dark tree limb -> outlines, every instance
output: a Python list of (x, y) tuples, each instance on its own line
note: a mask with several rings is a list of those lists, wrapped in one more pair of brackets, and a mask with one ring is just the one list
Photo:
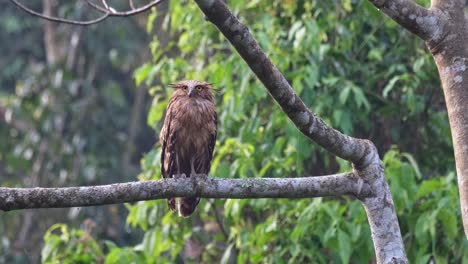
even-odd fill
[(357, 197), (371, 196), (371, 188), (352, 173), (325, 176), (294, 178), (262, 178), (228, 179), (212, 178), (204, 175), (188, 178), (166, 179), (149, 181), (122, 183), (108, 185), (81, 187), (55, 188), (0, 188), (0, 210), (5, 211), (32, 208), (57, 208), (90, 206), (131, 202), (177, 197), (228, 198), (240, 199), (255, 198), (303, 198), (350, 195)]

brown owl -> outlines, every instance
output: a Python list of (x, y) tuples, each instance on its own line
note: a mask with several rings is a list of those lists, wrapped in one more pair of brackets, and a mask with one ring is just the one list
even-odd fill
[[(165, 119), (160, 135), (160, 141), (162, 146), (161, 161), (161, 173), (164, 178), (171, 178), (175, 175), (179, 175), (184, 174), (188, 177), (198, 174), (208, 174), (210, 170), (213, 152), (216, 140), (217, 132), (217, 115), (215, 109), (213, 94), (213, 88), (210, 83), (193, 80), (186, 80), (171, 85), (175, 90), (171, 98), (167, 107)], [(186, 217), (191, 215), (194, 211), (199, 202), (200, 198), (196, 197), (192, 198), (169, 198), (168, 201), (169, 208), (180, 215)]]

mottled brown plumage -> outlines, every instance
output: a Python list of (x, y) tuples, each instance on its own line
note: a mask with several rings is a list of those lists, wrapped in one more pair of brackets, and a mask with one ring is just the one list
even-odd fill
[[(162, 145), (161, 162), (161, 173), (164, 178), (170, 178), (176, 175), (184, 174), (188, 177), (198, 174), (208, 174), (210, 170), (213, 151), (215, 145), (217, 132), (217, 117), (212, 93), (214, 88), (209, 83), (192, 80), (187, 80), (171, 85), (175, 90), (170, 100), (166, 113), (164, 124), (160, 134), (160, 141)], [(169, 208), (180, 215), (185, 217), (191, 215), (199, 202), (200, 198), (195, 197), (193, 198), (172, 198), (168, 199)]]

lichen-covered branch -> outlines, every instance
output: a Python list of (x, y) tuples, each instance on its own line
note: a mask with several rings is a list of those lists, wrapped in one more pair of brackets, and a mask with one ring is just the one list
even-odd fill
[(242, 199), (251, 198), (302, 198), (350, 195), (358, 197), (371, 196), (371, 188), (352, 173), (325, 176), (294, 178), (262, 178), (228, 179), (212, 178), (202, 174), (196, 177), (122, 183), (97, 186), (58, 188), (0, 188), (0, 210), (5, 211), (32, 208), (56, 208), (90, 206), (131, 202), (177, 197), (228, 198)]
[(377, 260), (377, 263), (407, 263), (407, 260), (398, 222), (397, 215), (396, 215), (392, 198), (387, 182), (384, 176), (384, 169), (382, 164), (371, 164), (364, 169), (356, 172), (356, 175), (366, 180), (366, 182), (377, 195), (365, 197), (361, 200), (366, 212), (371, 231), (373, 241)]
[(443, 28), (446, 21), (445, 20), (443, 14), (436, 9), (429, 10), (423, 7), (411, 0), (368, 0), (380, 10), (409, 31), (426, 41), (437, 42), (443, 38)]

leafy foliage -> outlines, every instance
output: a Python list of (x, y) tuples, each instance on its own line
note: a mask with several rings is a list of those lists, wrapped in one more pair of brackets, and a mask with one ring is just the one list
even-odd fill
[[(434, 94), (440, 94), (434, 79), (434, 68), (422, 44), (381, 17), (366, 1), (348, 2), (342, 6), (334, 1), (323, 3), (318, 1), (294, 3), (275, 1), (266, 3), (258, 2), (230, 1), (229, 5), (249, 26), (260, 43), (308, 105), (331, 124), (345, 132), (374, 140), (382, 150), (389, 150), (384, 159), (410, 258), (415, 261), (432, 258), (449, 261), (466, 260), (466, 242), (454, 235), (460, 228), (459, 218), (453, 213), (459, 210), (453, 171), (446, 177), (436, 179), (434, 169), (453, 168), (453, 159), (439, 159), (436, 164), (429, 164), (431, 158), (451, 156), (445, 113), (431, 106), (435, 101)], [(336, 262), (367, 262), (373, 258), (373, 249), (365, 214), (358, 202), (316, 200), (206, 200), (201, 203), (198, 215), (191, 220), (178, 218), (169, 213), (163, 202), (148, 202), (129, 206), (128, 224), (147, 231), (140, 247), (147, 256), (157, 256), (171, 262), (183, 256), (194, 261), (249, 262), (253, 263)], [(211, 174), (220, 177), (274, 177), (295, 176), (349, 170), (348, 164), (327, 155), (303, 138), (275, 105), (247, 67), (213, 27), (205, 25), (202, 16), (193, 4), (171, 3), (167, 28), (175, 40), (162, 50), (155, 39), (151, 45), (154, 61), (136, 72), (136, 79), (151, 85), (154, 78), (159, 78), (163, 84), (182, 79), (198, 78), (214, 82), (219, 89), (218, 99), (220, 126), (219, 138)], [(168, 96), (167, 88), (155, 85), (150, 91), (155, 97), (148, 121), (157, 131)], [(141, 179), (157, 178), (159, 166), (159, 149), (155, 148), (143, 159)], [(415, 139), (406, 133), (413, 126), (418, 132), (418, 144), (423, 150), (407, 147)], [(202, 247), (202, 252), (187, 252), (187, 247)], [(424, 126), (421, 120), (437, 120), (429, 126)], [(434, 232), (436, 224), (443, 227), (439, 235)], [(427, 147), (432, 157), (422, 155)], [(174, 58), (166, 54), (172, 50), (176, 50)], [(218, 231), (210, 234), (213, 225)], [(398, 148), (411, 152), (399, 153)]]
[(75, 229), (69, 230), (66, 224), (55, 224), (48, 230), (44, 236), (45, 241), (47, 242), (42, 251), (42, 263), (94, 263), (99, 261), (104, 256), (99, 246), (89, 233), (83, 230)]
[[(98, 26), (86, 28), (52, 23), (55, 40), (52, 48), (45, 45), (44, 21), (23, 12), (7, 0), (0, 3), (0, 69), (0, 180), (4, 187), (49, 187), (87, 185), (120, 181), (135, 175), (126, 172), (126, 164), (122, 162), (124, 154), (128, 153), (129, 123), (137, 91), (130, 74), (136, 66), (141, 64), (140, 48), (147, 39), (145, 28), (132, 18), (124, 19), (116, 26), (115, 22), (106, 21)], [(71, 209), (3, 213), (0, 219), (1, 240), (0, 247), (0, 262), (13, 263), (38, 262), (43, 234), (53, 223), (60, 222), (75, 225), (90, 216), (102, 223), (113, 221), (122, 223), (111, 227), (122, 230), (111, 237), (118, 241), (122, 236), (126, 212), (122, 205), (120, 212), (99, 208), (85, 208), (76, 213)], [(86, 4), (80, 1), (56, 1), (56, 15), (80, 17), (84, 16)], [(145, 143), (132, 142), (135, 150), (142, 148), (146, 150), (154, 143), (154, 138), (148, 137)], [(42, 1), (29, 1), (28, 6), (41, 11)], [(45, 55), (55, 51), (58, 59), (53, 62), (48, 62)], [(145, 122), (139, 122), (137, 131), (145, 131)], [(140, 155), (135, 158), (129, 153), (138, 167)], [(106, 237), (109, 228), (98, 234)], [(139, 103), (144, 107), (145, 101)]]

